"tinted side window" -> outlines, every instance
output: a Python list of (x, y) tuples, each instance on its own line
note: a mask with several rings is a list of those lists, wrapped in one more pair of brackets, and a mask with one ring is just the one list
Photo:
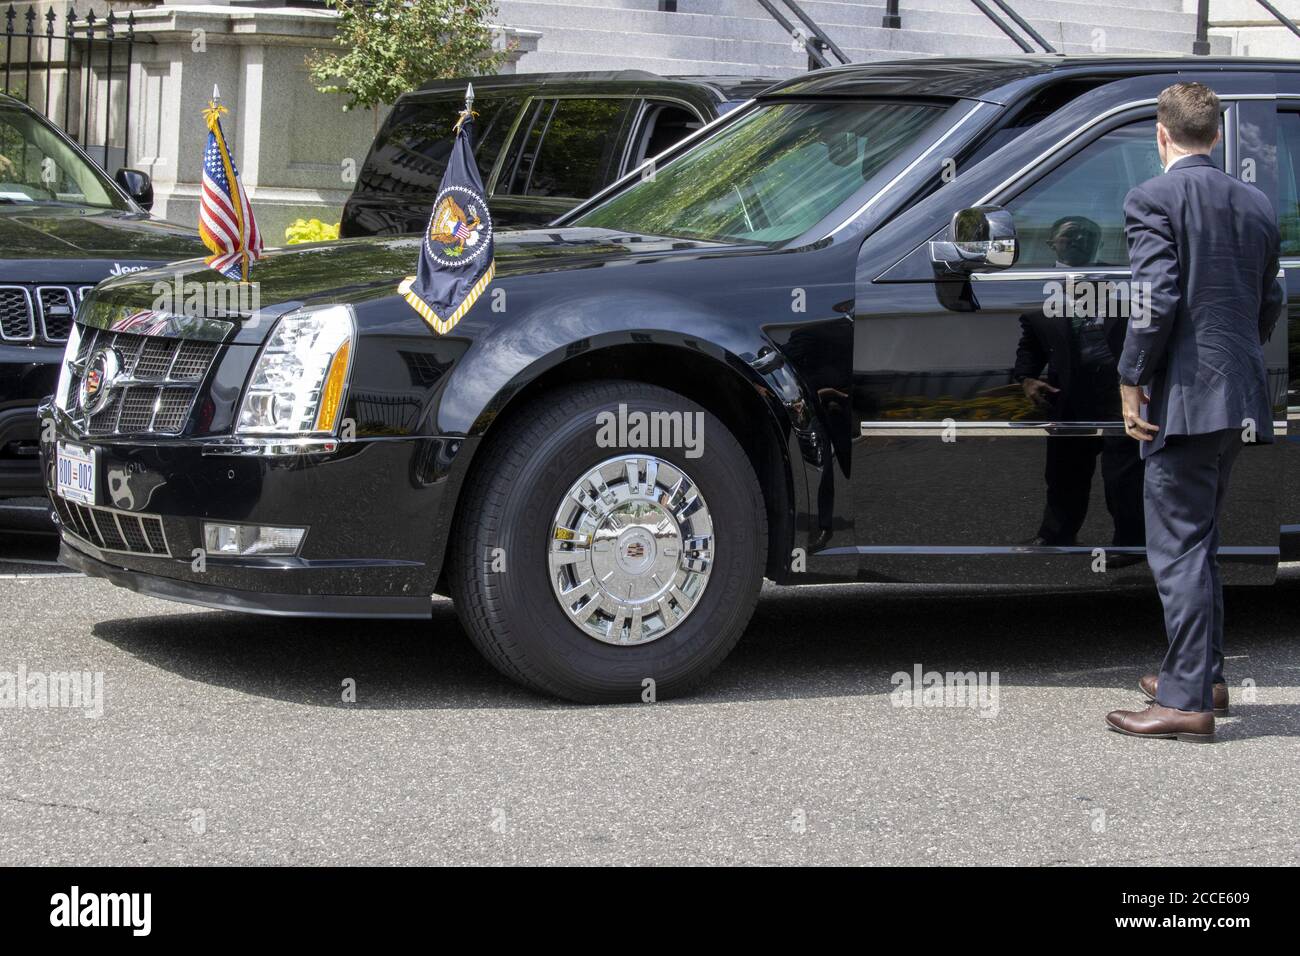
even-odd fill
[(532, 117), (509, 190), (512, 194), (544, 197), (587, 198), (605, 184), (617, 171), (620, 135), (630, 99), (560, 99), (541, 102)]
[(658, 155), (703, 126), (703, 122), (692, 111), (674, 104), (649, 101), (634, 141), (635, 147), (631, 160), (632, 167), (638, 165), (647, 158)]
[[(1069, 267), (1128, 268), (1128, 255), (1124, 226), (1123, 201), (1129, 189), (1163, 172), (1155, 141), (1155, 120), (1138, 121), (1106, 133), (1006, 204), (1014, 217), (1020, 245), (1019, 269)], [(1216, 146), (1212, 158), (1223, 167), (1222, 144)]]
[[(453, 141), (453, 126), (462, 101), (455, 99), (401, 103), (385, 122), (359, 177), (358, 190), (406, 195), (434, 194), (445, 171)], [(475, 152), (480, 174), (486, 182), (520, 106), (520, 97), (501, 98), (485, 97), (475, 100)]]
[(1281, 255), (1286, 256), (1300, 255), (1300, 175), (1300, 112), (1281, 112), (1277, 118), (1279, 156), (1278, 163), (1278, 205), (1281, 236)]

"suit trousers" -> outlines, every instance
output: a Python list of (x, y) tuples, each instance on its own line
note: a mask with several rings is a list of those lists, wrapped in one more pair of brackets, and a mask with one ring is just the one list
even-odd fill
[(1223, 598), (1217, 555), (1220, 541), (1219, 524), (1232, 466), (1243, 445), (1241, 431), (1227, 430), (1204, 434), (1168, 437), (1163, 447), (1146, 459), (1144, 485), (1147, 558), (1162, 602), (1169, 645), (1159, 676), (1157, 703), (1180, 710), (1203, 712), (1212, 710), (1212, 684), (1223, 680)]

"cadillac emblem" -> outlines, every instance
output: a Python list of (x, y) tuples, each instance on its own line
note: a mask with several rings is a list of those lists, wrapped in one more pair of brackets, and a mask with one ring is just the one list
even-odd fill
[(121, 362), (118, 354), (114, 348), (102, 348), (93, 353), (87, 363), (78, 391), (78, 404), (82, 413), (88, 417), (95, 414), (104, 408), (111, 393), (111, 387), (121, 371)]

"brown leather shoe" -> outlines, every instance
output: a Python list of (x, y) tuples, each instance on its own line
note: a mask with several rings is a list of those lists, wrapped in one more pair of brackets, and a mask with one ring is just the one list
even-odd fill
[[(1229, 695), (1227, 683), (1220, 682), (1213, 685), (1213, 712), (1216, 717), (1229, 716)], [(1140, 689), (1151, 702), (1155, 702), (1158, 685), (1158, 674), (1149, 674), (1140, 678), (1138, 683)]]
[(1152, 703), (1143, 711), (1114, 711), (1106, 716), (1108, 729), (1128, 735), (1155, 738), (1175, 738), (1182, 741), (1203, 743), (1212, 741), (1215, 733), (1214, 715), (1210, 713), (1183, 711)]

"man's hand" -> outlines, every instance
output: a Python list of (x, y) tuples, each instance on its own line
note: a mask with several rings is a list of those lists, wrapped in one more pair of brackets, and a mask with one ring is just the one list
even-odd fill
[(1140, 418), (1141, 405), (1149, 400), (1140, 386), (1120, 385), (1125, 434), (1140, 441), (1151, 441), (1159, 428)]
[(1051, 403), (1051, 396), (1059, 392), (1059, 389), (1050, 385), (1046, 382), (1036, 378), (1026, 377), (1022, 382), (1022, 387), (1026, 396), (1037, 406), (1048, 407)]
[(0, 175), (7, 176), (13, 175), (16, 171), (15, 165), (9, 158), (0, 153)]

